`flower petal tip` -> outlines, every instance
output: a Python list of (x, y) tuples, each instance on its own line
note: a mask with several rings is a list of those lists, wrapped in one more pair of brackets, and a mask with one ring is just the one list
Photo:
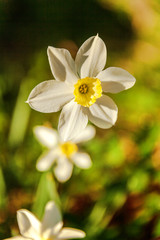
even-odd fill
[(79, 232), (81, 236), (79, 236), (79, 238), (83, 238), (86, 237), (86, 233), (84, 231), (80, 230), (79, 231)]
[(47, 48), (47, 54), (48, 54), (50, 50), (50, 49), (53, 47), (49, 46)]

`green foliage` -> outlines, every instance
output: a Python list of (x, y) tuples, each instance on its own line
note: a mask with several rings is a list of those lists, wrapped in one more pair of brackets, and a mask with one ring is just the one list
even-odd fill
[(3, 174), (1, 167), (0, 168), (0, 209), (4, 207), (6, 204), (6, 188), (4, 179)]
[(41, 219), (43, 215), (45, 206), (48, 201), (52, 200), (58, 205), (60, 205), (60, 200), (57, 192), (56, 185), (53, 178), (52, 174), (48, 172), (49, 173), (43, 173), (40, 178), (39, 185), (38, 183), (37, 191), (35, 195), (35, 200), (33, 206), (33, 211), (36, 215), (37, 216)]

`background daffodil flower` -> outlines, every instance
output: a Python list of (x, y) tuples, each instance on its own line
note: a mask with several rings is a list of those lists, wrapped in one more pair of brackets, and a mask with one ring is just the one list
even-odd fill
[(37, 162), (37, 169), (40, 171), (47, 171), (55, 162), (54, 171), (55, 175), (58, 180), (58, 181), (63, 182), (67, 181), (71, 176), (72, 175), (73, 165), (74, 164), (80, 168), (85, 169), (89, 168), (90, 167), (92, 163), (90, 157), (87, 153), (81, 152), (78, 151), (78, 147), (77, 144), (81, 142), (83, 142), (89, 140), (95, 136), (95, 129), (93, 126), (89, 125), (72, 141), (64, 142), (58, 135), (57, 131), (51, 128), (50, 128), (43, 126), (36, 126), (34, 129), (34, 133), (36, 137), (42, 144), (48, 148), (48, 151), (40, 156), (40, 157)]

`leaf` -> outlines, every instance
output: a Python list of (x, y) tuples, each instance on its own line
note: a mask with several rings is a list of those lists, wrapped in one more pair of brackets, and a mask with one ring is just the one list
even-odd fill
[(3, 173), (1, 167), (0, 168), (0, 208), (4, 207), (6, 203), (6, 188), (5, 181), (3, 175)]
[(48, 173), (43, 173), (40, 178), (36, 194), (35, 201), (32, 208), (33, 212), (41, 219), (43, 215), (44, 209), (47, 202), (51, 200), (56, 201), (54, 202), (58, 205), (60, 205), (60, 201), (58, 193), (56, 189), (56, 185), (52, 175), (51, 172), (46, 172)]

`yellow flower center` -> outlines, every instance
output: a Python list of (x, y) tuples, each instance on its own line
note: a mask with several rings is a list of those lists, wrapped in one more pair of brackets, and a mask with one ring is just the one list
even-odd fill
[(77, 145), (71, 142), (66, 142), (62, 144), (61, 143), (60, 148), (63, 154), (67, 157), (69, 157), (78, 151), (78, 149)]
[(100, 80), (97, 78), (85, 77), (87, 78), (79, 79), (77, 82), (74, 86), (75, 87), (74, 91), (75, 101), (76, 102), (81, 105), (85, 107), (89, 107), (94, 103), (96, 102), (96, 99), (101, 97), (102, 95), (102, 89)]

